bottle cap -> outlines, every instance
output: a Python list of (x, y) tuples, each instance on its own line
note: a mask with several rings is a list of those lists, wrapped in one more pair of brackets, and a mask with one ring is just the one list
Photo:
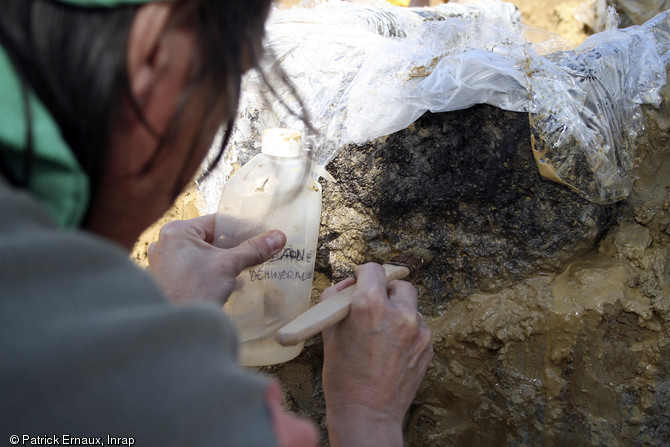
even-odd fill
[(262, 151), (264, 154), (282, 157), (295, 157), (300, 155), (300, 149), (301, 133), (294, 130), (282, 128), (272, 128), (265, 131), (262, 138)]

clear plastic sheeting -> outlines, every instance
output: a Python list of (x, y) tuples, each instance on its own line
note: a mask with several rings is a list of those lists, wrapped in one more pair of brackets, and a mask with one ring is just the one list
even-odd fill
[[(669, 39), (667, 15), (661, 14), (643, 26), (597, 33), (575, 50), (555, 35), (521, 25), (519, 11), (511, 4), (497, 1), (453, 2), (430, 8), (400, 8), (381, 1), (367, 4), (331, 1), (308, 7), (273, 11), (267, 27), (267, 43), (303, 100), (317, 134), (309, 140), (315, 160), (324, 167), (344, 144), (360, 144), (405, 128), (428, 110), (434, 113), (464, 109), (483, 102), (509, 111), (530, 112), (535, 153), (541, 173), (550, 179), (564, 183), (594, 202), (611, 202), (626, 196), (631, 189), (635, 141), (641, 132), (640, 104), (659, 104), (659, 92), (665, 82)], [(244, 80), (239, 119), (230, 145), (229, 162), (244, 161), (258, 151), (261, 132), (268, 127), (289, 127), (308, 133), (300, 119), (288, 109), (299, 110), (300, 105), (269, 63), (263, 70), (284, 104), (275, 99), (258, 73), (250, 73)]]
[(401, 40), (386, 40), (377, 48), (385, 57), (366, 57), (349, 92), (346, 113), (342, 118), (341, 127), (342, 141), (361, 143), (406, 127), (427, 111), (440, 112), (467, 108), (479, 103), (491, 104), (507, 110), (524, 110), (527, 102), (524, 73), (520, 68), (524, 63), (523, 42), (517, 23), (501, 21), (454, 18), (450, 20), (427, 23), (411, 36)]
[(659, 13), (670, 9), (670, 0), (609, 0), (609, 3), (614, 5), (619, 13), (622, 15), (622, 26), (627, 26), (635, 24), (640, 25), (646, 22)]
[(528, 82), (530, 97), (530, 117), (534, 154), (542, 175), (572, 188), (588, 199), (600, 203), (610, 203), (626, 197), (632, 188), (635, 147), (642, 130), (641, 104), (657, 105), (661, 102), (660, 90), (666, 82), (670, 21), (665, 13), (642, 26), (618, 30), (614, 29), (593, 35), (573, 51), (557, 52), (541, 57), (529, 57)]
[[(360, 3), (329, 1), (312, 7), (273, 11), (267, 27), (268, 45), (304, 101), (313, 125), (320, 136), (311, 142), (318, 163), (325, 166), (341, 146), (350, 143), (362, 143), (404, 128), (427, 111), (439, 112), (466, 108), (479, 103), (487, 103), (510, 110), (525, 110), (527, 102), (523, 46), (525, 42), (518, 9), (513, 4), (494, 1), (482, 1), (475, 3), (449, 3), (430, 8), (410, 8), (394, 7), (386, 2)], [(291, 127), (308, 134), (299, 118), (293, 116), (276, 100), (264, 106), (260, 98), (268, 93), (259, 77), (254, 74), (245, 80), (240, 127), (247, 136), (258, 136), (257, 127)], [(285, 88), (278, 91), (292, 109), (300, 108)], [(265, 70), (274, 86), (281, 86), (269, 67)], [(245, 150), (248, 144), (236, 136), (235, 140)]]
[(600, 32), (606, 29), (606, 25), (608, 16), (607, 11), (607, 0), (585, 0), (574, 9), (574, 18), (594, 32)]

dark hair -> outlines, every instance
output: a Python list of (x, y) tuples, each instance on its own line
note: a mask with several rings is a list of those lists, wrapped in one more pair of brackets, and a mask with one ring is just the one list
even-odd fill
[[(139, 107), (133, 101), (126, 69), (126, 53), (129, 33), (134, 16), (139, 6), (131, 5), (112, 8), (79, 8), (63, 3), (45, 0), (4, 0), (0, 17), (0, 42), (8, 52), (26, 86), (33, 90), (51, 113), (59, 126), (65, 140), (90, 178), (93, 199), (103, 168), (111, 127), (117, 117), (123, 100), (129, 100), (138, 115), (142, 117)], [(261, 43), (265, 18), (272, 0), (176, 0), (172, 22), (191, 21), (196, 32), (199, 63), (166, 135), (159, 135), (159, 149), (178, 132), (183, 108), (198, 87), (206, 82), (211, 89), (210, 104), (212, 108), (221, 104), (221, 98), (225, 98), (225, 114), (229, 119), (226, 136), (218, 154), (212, 163), (217, 163), (231, 132), (240, 92), (243, 57), (253, 66), (257, 67), (263, 52)], [(29, 182), (30, 151), (26, 158), (27, 168), (24, 177), (14, 175), (8, 180), (21, 187)], [(7, 174), (8, 169), (0, 156), (0, 172)], [(29, 130), (32, 123), (27, 116)]]

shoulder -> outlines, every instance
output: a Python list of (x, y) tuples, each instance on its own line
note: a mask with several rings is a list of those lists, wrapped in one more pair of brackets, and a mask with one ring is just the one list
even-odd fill
[(167, 302), (150, 276), (131, 262), (123, 250), (104, 240), (82, 232), (61, 230), (52, 225), (48, 217), (31, 198), (10, 194), (0, 186), (0, 206), (6, 207), (0, 215), (0, 365), (3, 399), (0, 405), (0, 418), (7, 429), (36, 433), (85, 433), (94, 436), (134, 437), (138, 445), (263, 445), (273, 439), (264, 403), (265, 381), (242, 370), (236, 363), (236, 339), (232, 326), (219, 307), (209, 305), (176, 307)]
[(21, 296), (21, 302), (44, 301), (47, 306), (57, 298), (64, 303), (85, 305), (90, 302), (95, 302), (96, 307), (104, 304), (105, 298), (111, 299), (115, 305), (164, 301), (158, 288), (150, 276), (130, 262), (125, 251), (113, 243), (82, 231), (60, 229), (52, 221), (44, 209), (28, 194), (0, 184), (0, 205), (3, 209), (0, 219), (0, 282), (3, 293), (7, 298)]

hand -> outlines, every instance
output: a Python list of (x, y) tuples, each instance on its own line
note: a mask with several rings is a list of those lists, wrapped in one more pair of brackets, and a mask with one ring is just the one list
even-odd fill
[[(403, 446), (402, 422), (433, 356), (431, 332), (417, 311), (417, 291), (411, 284), (401, 281), (386, 282), (383, 268), (375, 263), (357, 267), (355, 289), (350, 315), (339, 323), (323, 331), (324, 349), (323, 383), (326, 400), (327, 422), (331, 446)], [(324, 291), (322, 295), (323, 300), (354, 283), (352, 279), (348, 279)]]
[(262, 263), (269, 259), (285, 245), (286, 237), (282, 232), (275, 230), (269, 231), (250, 239), (231, 249), (223, 249), (213, 246), (215, 213), (189, 220), (174, 221), (164, 225), (160, 232), (158, 241), (151, 244), (148, 250), (149, 268), (166, 295), (174, 302), (184, 302), (196, 300), (212, 301), (223, 305), (234, 290), (235, 278), (246, 268)]
[(299, 417), (287, 412), (282, 406), (282, 392), (279, 383), (272, 379), (266, 391), (266, 400), (271, 417), (273, 427), (277, 440), (277, 447), (316, 447), (318, 442), (318, 433), (313, 423), (303, 418)]

